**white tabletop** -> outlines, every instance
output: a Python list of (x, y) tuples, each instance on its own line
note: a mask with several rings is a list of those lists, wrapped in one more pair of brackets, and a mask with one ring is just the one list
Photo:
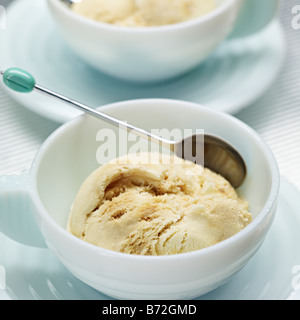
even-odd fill
[[(297, 4), (296, 0), (284, 1), (281, 11), (280, 19), (286, 35), (287, 55), (284, 67), (279, 77), (268, 91), (256, 103), (234, 115), (255, 129), (270, 146), (276, 157), (281, 170), (281, 174), (300, 189), (300, 167), (299, 163), (300, 153), (300, 68), (299, 60), (300, 48), (300, 30), (295, 30), (292, 25), (292, 8)], [(20, 173), (29, 170), (34, 156), (36, 152), (48, 135), (56, 129), (59, 125), (28, 110), (8, 96), (0, 86), (0, 175)], [(4, 5), (10, 1), (1, 1)]]

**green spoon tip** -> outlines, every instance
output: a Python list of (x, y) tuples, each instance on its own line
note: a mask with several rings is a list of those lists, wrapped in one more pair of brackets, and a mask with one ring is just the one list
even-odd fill
[(36, 83), (34, 77), (26, 71), (22, 69), (18, 68), (10, 68), (5, 71), (0, 73), (3, 75), (3, 81), (7, 87), (17, 92), (26, 93), (32, 92), (34, 88)]

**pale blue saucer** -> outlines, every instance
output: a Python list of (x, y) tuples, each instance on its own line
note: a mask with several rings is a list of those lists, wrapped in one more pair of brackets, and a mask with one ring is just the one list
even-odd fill
[[(208, 299), (212, 300), (227, 299), (235, 300), (244, 299), (270, 299), (274, 300), (291, 299), (300, 299), (299, 273), (300, 267), (300, 253), (299, 249), (300, 235), (299, 191), (283, 178), (280, 193), (278, 211), (270, 231), (262, 246), (246, 266), (224, 285), (212, 292), (199, 298), (204, 300)], [(0, 268), (6, 272), (5, 290), (0, 290), (0, 299), (30, 300), (34, 299), (41, 300), (104, 300), (113, 299), (96, 291), (75, 278), (58, 260), (48, 249), (38, 249), (19, 244), (0, 234)]]
[[(214, 109), (230, 113), (234, 113), (243, 108), (248, 106), (261, 96), (270, 86), (276, 78), (282, 66), (285, 55), (285, 43), (283, 33), (279, 22), (275, 21), (262, 32), (254, 36), (239, 40), (233, 40), (223, 43), (205, 63), (193, 71), (185, 75), (167, 82), (153, 85), (135, 85), (110, 78), (94, 70), (80, 59), (66, 46), (57, 29), (48, 11), (45, 1), (37, 0), (16, 0), (7, 11), (7, 30), (0, 30), (0, 68), (5, 69), (9, 67), (21, 67), (33, 74), (39, 84), (92, 106), (99, 106), (114, 102), (131, 99), (148, 98), (167, 98), (185, 100), (207, 105)], [(27, 108), (45, 117), (62, 123), (78, 115), (78, 111), (36, 93), (25, 95), (8, 91), (11, 96)]]

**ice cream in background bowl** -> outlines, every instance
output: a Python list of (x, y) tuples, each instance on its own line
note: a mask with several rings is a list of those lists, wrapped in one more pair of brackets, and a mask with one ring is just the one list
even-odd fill
[[(230, 116), (193, 103), (172, 100), (144, 99), (117, 103), (102, 107), (102, 111), (147, 130), (156, 129), (203, 129), (207, 132), (222, 137), (233, 145), (241, 154), (247, 164), (247, 176), (245, 182), (236, 192), (249, 203), (249, 208), (240, 200), (236, 202), (230, 198), (237, 199), (235, 192), (221, 179), (207, 173), (203, 185), (204, 194), (198, 190), (199, 199), (207, 199), (205, 205), (199, 203), (194, 194), (196, 185), (202, 175), (202, 168), (191, 168), (189, 163), (175, 167), (163, 168), (159, 165), (149, 173), (146, 168), (133, 164), (122, 177), (108, 170), (108, 163), (117, 157), (132, 153), (131, 144), (119, 155), (119, 140), (115, 140), (116, 151), (99, 158), (104, 140), (100, 134), (113, 131), (119, 137), (118, 128), (93, 117), (82, 116), (63, 125), (47, 139), (36, 156), (28, 175), (1, 178), (0, 204), (2, 208), (0, 231), (14, 239), (32, 245), (43, 242), (70, 272), (88, 285), (112, 297), (123, 299), (191, 299), (206, 293), (225, 283), (247, 263), (263, 243), (275, 217), (279, 190), (280, 177), (277, 164), (270, 149), (254, 131), (242, 122)], [(101, 175), (98, 186), (100, 192), (94, 193), (92, 188), (82, 205), (93, 204), (84, 211), (90, 213), (91, 219), (86, 227), (92, 230), (97, 224), (97, 219), (101, 219), (100, 210), (109, 209), (110, 215), (104, 215), (103, 219), (120, 221), (127, 216), (123, 205), (127, 197), (129, 209), (136, 205), (137, 221), (127, 221), (127, 228), (120, 225), (119, 231), (127, 233), (131, 223), (135, 229), (143, 230), (145, 225), (153, 226), (164, 201), (166, 205), (166, 219), (174, 218), (179, 224), (172, 227), (183, 229), (190, 224), (191, 231), (187, 244), (194, 237), (196, 227), (207, 231), (207, 225), (216, 225), (210, 246), (186, 252), (173, 253), (174, 246), (185, 244), (181, 239), (182, 233), (168, 233), (168, 223), (160, 230), (161, 240), (170, 240), (174, 234), (173, 242), (166, 243), (172, 250), (171, 254), (151, 255), (131, 253), (126, 250), (137, 246), (124, 246), (124, 251), (109, 249), (85, 241), (67, 230), (71, 208), (82, 185), (96, 171)], [(233, 206), (241, 205), (229, 221), (230, 226), (238, 226), (234, 232), (228, 228), (229, 237), (216, 243), (214, 237), (220, 235), (218, 225), (223, 213), (216, 216), (216, 224), (206, 218), (215, 210), (210, 198), (212, 194), (223, 204), (222, 191), (229, 196), (227, 209)], [(105, 190), (106, 203), (100, 204), (101, 189), (106, 178), (109, 182)], [(115, 230), (109, 231), (109, 226), (104, 222), (109, 244)], [(138, 244), (136, 231), (132, 238), (134, 245)], [(195, 179), (187, 178), (187, 172), (194, 173)], [(163, 246), (163, 242), (154, 244), (153, 248)], [(142, 143), (141, 151), (146, 153), (147, 149)], [(185, 114), (179, 122), (178, 114)], [(75, 223), (79, 228), (85, 223)], [(185, 205), (190, 211), (181, 210)], [(141, 226), (135, 225), (140, 218)], [(148, 201), (154, 203), (152, 210)], [(162, 228), (158, 218), (157, 227)], [(110, 170), (118, 170), (113, 165)], [(251, 213), (251, 223), (247, 212)], [(183, 167), (192, 169), (182, 171)], [(198, 246), (200, 240), (194, 239)], [(210, 237), (208, 232), (205, 241)], [(146, 254), (149, 248), (144, 247)], [(204, 219), (199, 223), (199, 217)], [(194, 217), (198, 223), (193, 223)]]
[[(276, 15), (280, 0), (255, 1), (251, 0), (83, 0), (69, 7), (61, 0), (47, 0), (52, 15), (56, 24), (58, 33), (62, 35), (67, 45), (71, 48), (73, 52), (94, 68), (108, 75), (127, 81), (149, 83), (167, 80), (183, 74), (195, 68), (205, 61), (228, 36), (244, 37), (262, 30)], [(254, 13), (259, 11), (259, 15)]]
[(217, 0), (83, 0), (75, 3), (70, 7), (74, 12), (93, 20), (117, 25), (131, 27), (140, 27), (159, 26), (183, 22), (200, 17), (214, 10), (217, 6)]

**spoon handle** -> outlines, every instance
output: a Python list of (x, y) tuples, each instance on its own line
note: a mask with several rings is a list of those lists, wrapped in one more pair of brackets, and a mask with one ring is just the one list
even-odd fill
[(135, 126), (132, 125), (108, 115), (98, 110), (76, 101), (72, 99), (50, 90), (41, 86), (37, 85), (35, 80), (33, 76), (26, 71), (19, 68), (9, 68), (4, 72), (2, 71), (0, 72), (3, 77), (3, 81), (6, 86), (13, 90), (17, 92), (26, 93), (32, 92), (34, 90), (57, 99), (71, 105), (76, 107), (82, 111), (91, 115), (102, 119), (120, 127), (125, 128), (129, 131), (132, 131), (139, 136), (146, 139), (151, 139), (151, 141), (159, 143), (159, 144), (172, 150), (174, 150), (174, 141), (169, 141)]

